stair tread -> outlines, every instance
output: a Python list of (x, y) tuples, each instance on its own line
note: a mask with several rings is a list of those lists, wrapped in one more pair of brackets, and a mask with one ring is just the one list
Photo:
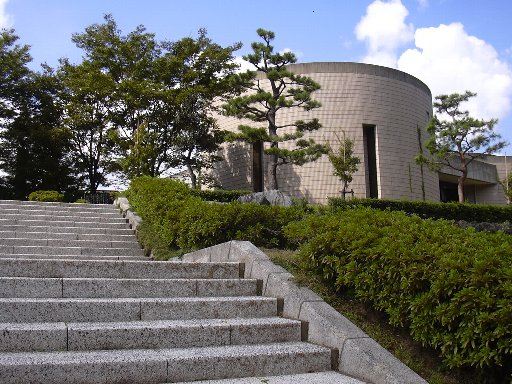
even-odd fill
[(337, 372), (331, 371), (320, 372), (291, 375), (266, 376), (262, 377), (251, 377), (230, 379), (212, 380), (188, 382), (180, 382), (175, 384), (260, 384), (264, 383), (271, 384), (340, 384), (364, 384), (364, 382)]
[(144, 360), (197, 360), (214, 356), (231, 357), (235, 358), (274, 354), (281, 355), (287, 355), (297, 353), (319, 353), (330, 354), (330, 349), (304, 342), (287, 342), (283, 343), (256, 344), (252, 345), (239, 345), (204, 347), (160, 349), (111, 350), (89, 351), (62, 351), (40, 352), (0, 352), (0, 367), (12, 365), (33, 364), (73, 364), (77, 362), (87, 364), (110, 362), (124, 362)]
[(220, 325), (241, 325), (264, 324), (285, 325), (289, 324), (296, 325), (302, 323), (298, 320), (290, 319), (279, 317), (266, 317), (264, 318), (238, 318), (216, 319), (199, 319), (177, 320), (144, 320), (126, 321), (104, 322), (47, 322), (25, 323), (0, 323), (0, 330), (49, 330), (65, 328), (71, 328), (84, 330), (91, 329), (110, 329), (131, 328), (135, 329), (152, 327), (153, 328), (186, 327)]

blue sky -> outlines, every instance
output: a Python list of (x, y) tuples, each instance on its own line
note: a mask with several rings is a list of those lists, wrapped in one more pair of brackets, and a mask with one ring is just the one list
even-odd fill
[[(112, 13), (123, 32), (128, 33), (141, 23), (160, 40), (177, 40), (186, 36), (195, 36), (198, 29), (204, 27), (215, 42), (226, 45), (240, 40), (244, 45), (239, 55), (247, 53), (259, 27), (276, 32), (275, 48), (279, 50), (289, 49), (297, 54), (300, 62), (327, 61), (346, 61), (365, 62), (397, 68), (418, 77), (430, 87), (434, 96), (443, 93), (462, 92), (468, 89), (478, 93), (478, 97), (467, 107), (475, 117), (499, 117), (498, 131), (512, 144), (512, 27), (510, 20), (512, 0), (318, 0), (314, 1), (292, 0), (187, 0), (0, 0), (0, 27), (12, 27), (20, 37), (21, 42), (30, 45), (34, 69), (43, 61), (54, 67), (61, 56), (79, 62), (81, 53), (71, 42), (71, 35), (94, 23), (101, 23), (104, 13)], [(512, 145), (505, 152), (512, 153)]]

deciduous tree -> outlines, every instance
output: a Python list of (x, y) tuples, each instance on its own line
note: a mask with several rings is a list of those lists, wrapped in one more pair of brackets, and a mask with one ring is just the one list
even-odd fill
[(69, 130), (71, 141), (70, 151), (74, 160), (74, 165), (85, 181), (90, 193), (94, 195), (100, 185), (108, 185), (107, 175), (112, 166), (113, 158), (112, 152), (113, 143), (108, 136), (112, 126), (109, 121), (109, 114), (114, 105), (114, 84), (111, 78), (92, 63), (86, 62), (76, 65), (70, 64), (68, 60), (62, 60), (59, 72), (59, 76), (63, 85), (63, 91), (61, 97), (64, 114), (63, 119), (63, 126)]

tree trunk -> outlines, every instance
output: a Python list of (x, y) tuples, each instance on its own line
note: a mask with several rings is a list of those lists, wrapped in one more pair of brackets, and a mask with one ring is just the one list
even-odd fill
[(466, 168), (463, 170), (461, 175), (458, 180), (458, 193), (459, 203), (464, 203), (465, 201), (464, 186), (467, 176), (467, 167), (463, 167)]
[(278, 160), (278, 156), (276, 155), (272, 155), (271, 160), (272, 158), (271, 163), (269, 169), (269, 190), (277, 190), (279, 189), (278, 185), (277, 174)]
[[(279, 156), (276, 154), (271, 156), (271, 163), (269, 169), (269, 190), (278, 190), (277, 171)], [(272, 139), (277, 138), (276, 115), (276, 107), (270, 107), (267, 115), (269, 134)], [(278, 100), (280, 95), (275, 83), (275, 80), (270, 79), (270, 83), (272, 90), (274, 100)], [(276, 140), (271, 143), (271, 148), (278, 148), (279, 144)]]
[(196, 189), (197, 187), (197, 178), (195, 174), (191, 165), (189, 164), (187, 164), (187, 167), (191, 181), (191, 185), (192, 189)]
[(458, 149), (459, 153), (460, 165), (461, 174), (458, 180), (458, 191), (459, 203), (464, 203), (465, 201), (464, 186), (467, 176), (468, 172), (466, 160), (461, 147), (459, 144)]

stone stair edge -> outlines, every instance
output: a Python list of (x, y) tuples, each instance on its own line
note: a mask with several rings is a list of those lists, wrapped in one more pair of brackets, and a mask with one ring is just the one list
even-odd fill
[[(212, 347), (200, 348), (188, 348), (149, 350), (46, 352), (32, 353), (28, 352), (12, 353), (0, 353), (0, 381), (5, 384), (41, 382), (39, 372), (32, 371), (31, 367), (37, 366), (44, 369), (45, 382), (60, 382), (64, 383), (83, 382), (84, 375), (88, 375), (91, 382), (130, 382), (134, 383), (191, 381), (205, 379), (206, 367), (215, 366), (214, 377), (241, 377), (248, 371), (253, 372), (257, 375), (262, 375), (271, 370), (278, 374), (303, 373), (310, 371), (328, 371), (330, 367), (330, 351), (325, 348), (301, 342), (274, 344)], [(242, 357), (246, 364), (239, 364)], [(79, 366), (77, 362), (84, 363)]]
[(50, 202), (30, 201), (18, 200), (0, 199), (0, 206), (5, 205), (21, 205), (21, 206), (25, 205), (46, 206), (51, 207), (51, 206), (74, 207), (87, 207), (91, 206), (101, 208), (105, 207), (108, 208), (112, 207), (112, 204), (101, 204), (81, 203), (77, 203), (55, 202)]
[[(301, 325), (299, 321), (277, 317), (259, 318), (203, 319), (181, 320), (148, 320), (116, 322), (96, 322), (82, 323), (78, 322), (32, 323), (0, 323), (0, 330), (3, 334), (0, 352), (27, 352), (88, 350), (183, 348), (188, 347), (252, 344), (262, 344), (268, 342), (282, 342), (301, 341)], [(271, 333), (261, 332), (263, 327), (272, 327)], [(196, 333), (200, 331), (200, 338)]]

